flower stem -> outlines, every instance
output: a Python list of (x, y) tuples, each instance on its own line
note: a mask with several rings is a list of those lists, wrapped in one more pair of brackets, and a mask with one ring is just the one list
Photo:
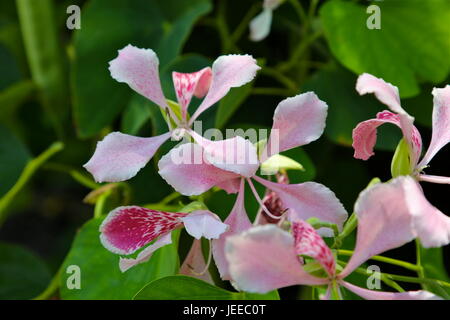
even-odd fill
[(0, 200), (0, 227), (6, 219), (7, 215), (7, 209), (8, 207), (15, 197), (23, 188), (26, 184), (32, 177), (37, 170), (51, 157), (55, 154), (60, 151), (64, 148), (64, 144), (61, 142), (54, 142), (50, 147), (37, 157), (28, 162), (23, 171), (21, 175), (15, 184)]
[[(411, 263), (395, 259), (382, 256), (373, 256), (369, 259), (382, 262), (402, 267), (406, 269), (418, 272), (418, 266), (415, 265)], [(353, 251), (349, 250), (337, 250), (338, 254), (347, 256), (351, 256), (353, 255)]]

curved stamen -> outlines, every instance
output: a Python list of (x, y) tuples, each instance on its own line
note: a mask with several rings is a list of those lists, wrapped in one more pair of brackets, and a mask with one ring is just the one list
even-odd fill
[(188, 266), (191, 271), (191, 273), (197, 276), (201, 276), (205, 274), (208, 270), (211, 262), (212, 260), (212, 251), (211, 240), (208, 241), (209, 247), (208, 260), (207, 260), (205, 268), (200, 272), (196, 272), (192, 266), (188, 264), (187, 266)]
[(276, 216), (271, 213), (270, 212), (264, 204), (256, 190), (250, 178), (248, 178), (246, 179), (256, 199), (266, 214), (273, 219), (275, 219), (277, 220), (282, 218), (287, 210), (281, 215), (280, 216)]

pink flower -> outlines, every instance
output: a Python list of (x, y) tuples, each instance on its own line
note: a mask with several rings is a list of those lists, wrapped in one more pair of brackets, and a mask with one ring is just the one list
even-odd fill
[[(193, 73), (183, 73), (173, 72), (172, 77), (181, 113), (181, 118), (177, 117), (165, 98), (161, 88), (158, 69), (159, 61), (154, 51), (150, 49), (142, 49), (129, 45), (119, 51), (118, 57), (110, 62), (110, 68), (111, 76), (119, 82), (127, 83), (134, 90), (159, 106), (170, 118), (168, 122), (170, 132), (150, 138), (137, 137), (117, 132), (110, 133), (99, 143), (93, 156), (84, 166), (94, 177), (96, 181), (101, 182), (105, 181), (112, 182), (122, 181), (132, 178), (150, 160), (161, 145), (172, 136), (179, 134), (176, 138), (180, 140), (184, 133), (189, 131), (192, 124), (199, 115), (226, 95), (231, 88), (241, 86), (252, 80), (259, 68), (253, 58), (248, 55), (228, 55), (217, 58), (210, 69), (209, 67)], [(188, 122), (187, 110), (193, 95), (205, 98)], [(177, 128), (170, 128), (171, 121), (176, 124)]]
[[(331, 288), (335, 286), (343, 286), (366, 299), (387, 299), (392, 300), (415, 299), (440, 299), (428, 291), (417, 291), (397, 293), (367, 290), (349, 283), (344, 279), (359, 266), (373, 256), (405, 244), (415, 238), (419, 238), (425, 247), (438, 246), (449, 243), (450, 239), (442, 223), (449, 225), (447, 218), (435, 208), (430, 208), (416, 181), (407, 175), (395, 179), (388, 183), (374, 185), (361, 193), (355, 205), (355, 211), (358, 217), (357, 240), (354, 252), (349, 262), (339, 274), (336, 270), (336, 262), (333, 253), (313, 227), (301, 220), (294, 221), (291, 228), (292, 234), (287, 232), (272, 224), (254, 227), (240, 234), (228, 237), (225, 247), (225, 254), (229, 267), (230, 277), (239, 288), (246, 291), (262, 293), (283, 287), (294, 285), (328, 285), (328, 292), (326, 298), (330, 298)], [(324, 276), (310, 274), (304, 268), (304, 263), (300, 256), (310, 257), (320, 263), (324, 271)], [(405, 199), (412, 198), (414, 203)]]
[[(223, 279), (229, 279), (228, 267), (224, 255), (224, 246), (226, 237), (249, 228), (251, 224), (245, 211), (244, 204), (244, 185), (247, 181), (256, 198), (268, 215), (274, 217), (264, 205), (256, 191), (252, 181), (255, 180), (276, 193), (288, 210), (287, 215), (288, 220), (305, 219), (315, 217), (327, 222), (335, 223), (340, 229), (347, 217), (347, 212), (333, 192), (323, 185), (313, 182), (294, 184), (275, 183), (258, 177), (256, 172), (260, 164), (277, 152), (281, 152), (295, 147), (307, 144), (319, 138), (324, 130), (327, 111), (327, 105), (311, 92), (282, 100), (275, 110), (272, 131), (265, 149), (258, 158), (256, 149), (251, 143), (240, 137), (219, 141), (209, 141), (195, 134), (191, 134), (196, 143), (188, 143), (173, 149), (159, 160), (159, 174), (176, 190), (185, 195), (194, 195), (204, 193), (215, 185), (230, 193), (238, 193), (236, 202), (230, 214), (224, 222), (229, 225), (229, 230), (217, 240), (213, 241), (213, 256)], [(177, 163), (173, 160), (178, 158), (180, 154), (192, 160), (185, 163)], [(204, 160), (195, 162), (194, 158)], [(240, 161), (225, 161), (231, 159)]]
[(253, 41), (260, 41), (267, 37), (270, 32), (271, 25), (272, 21), (273, 10), (274, 10), (285, 0), (264, 0), (263, 5), (263, 11), (251, 20), (250, 25), (249, 24), (250, 30), (250, 39)]
[(143, 248), (136, 258), (120, 258), (119, 266), (122, 272), (124, 272), (135, 265), (147, 261), (155, 251), (161, 247), (171, 243), (171, 231), (184, 226), (187, 232), (196, 239), (203, 237), (210, 239), (217, 239), (221, 234), (227, 230), (227, 225), (221, 222), (219, 218), (211, 212), (204, 210), (198, 210), (191, 213), (176, 213), (157, 211), (136, 206), (128, 206), (124, 207), (119, 207), (109, 213), (101, 225), (99, 230), (101, 233), (100, 238), (101, 242), (105, 248), (114, 253), (122, 255), (130, 255)]
[(358, 79), (356, 88), (360, 95), (370, 93), (374, 93), (378, 100), (388, 106), (394, 112), (386, 111), (378, 113), (376, 118), (359, 123), (357, 127), (353, 130), (353, 147), (355, 151), (355, 158), (366, 160), (374, 154), (373, 149), (375, 145), (377, 137), (377, 128), (384, 123), (391, 123), (396, 125), (402, 130), (403, 136), (409, 148), (410, 168), (410, 174), (420, 181), (425, 181), (437, 183), (450, 183), (450, 178), (425, 174), (421, 171), (426, 168), (436, 153), (450, 141), (450, 84), (443, 88), (434, 88), (432, 92), (434, 98), (432, 134), (431, 144), (421, 161), (422, 141), (421, 136), (417, 129), (413, 124), (414, 119), (401, 107), (398, 88), (384, 81), (369, 74), (363, 74)]

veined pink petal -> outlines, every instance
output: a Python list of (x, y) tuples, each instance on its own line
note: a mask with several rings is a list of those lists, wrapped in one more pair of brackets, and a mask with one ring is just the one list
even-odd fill
[(361, 192), (355, 204), (354, 212), (357, 214), (358, 221), (356, 247), (352, 256), (349, 262), (341, 273), (342, 278), (346, 276), (356, 268), (371, 257), (386, 251), (403, 245), (414, 239), (416, 235), (413, 229), (412, 217), (409, 210), (403, 185), (407, 177), (401, 176), (387, 183), (380, 183), (372, 186)]
[(441, 88), (434, 88), (432, 92), (434, 97), (433, 101), (434, 105), (433, 110), (433, 130), (431, 142), (429, 147), (419, 166), (420, 167), (427, 165), (438, 151), (445, 145), (450, 142), (450, 85), (445, 86), (447, 87)]
[(211, 82), (212, 74), (211, 68), (207, 67), (199, 71), (191, 73), (183, 73), (173, 72), (172, 76), (177, 99), (181, 107), (182, 115), (182, 119), (186, 119), (187, 110), (193, 95), (201, 98), (208, 92), (209, 88)]
[(319, 138), (324, 131), (328, 107), (326, 103), (320, 100), (314, 92), (308, 92), (284, 100), (279, 103), (274, 113), (272, 130), (265, 150), (263, 153), (262, 161), (277, 153), (307, 144)]
[(373, 93), (379, 101), (386, 105), (393, 111), (397, 113), (407, 113), (401, 106), (398, 88), (380, 78), (378, 78), (370, 74), (364, 73), (358, 77), (356, 89), (360, 95), (364, 95), (368, 93)]
[(229, 194), (231, 194), (239, 192), (239, 189), (241, 178), (232, 178), (234, 179), (226, 180), (224, 181), (216, 184), (217, 187), (225, 191)]
[(140, 169), (144, 167), (163, 143), (170, 138), (170, 133), (148, 138), (137, 137), (117, 132), (112, 132), (105, 137), (102, 141), (98, 142), (94, 155), (91, 158), (84, 166), (94, 177), (97, 182), (115, 182), (127, 180), (135, 176)]
[(208, 270), (203, 275), (197, 275), (191, 271), (200, 272), (206, 268), (206, 263), (203, 254), (201, 244), (201, 240), (194, 239), (191, 248), (186, 257), (180, 269), (179, 273), (185, 275), (194, 277), (212, 284), (214, 283)]
[(181, 218), (187, 215), (187, 213), (176, 213), (157, 211), (136, 206), (123, 206), (115, 209), (109, 213), (100, 226), (99, 231), (101, 232), (100, 239), (105, 248), (112, 252), (117, 254), (128, 255), (143, 247), (155, 239), (168, 233), (178, 227), (182, 225)]
[(159, 173), (165, 180), (169, 184), (177, 191), (184, 195), (198, 195), (203, 193), (213, 187), (220, 184), (224, 186), (227, 181), (239, 178), (239, 175), (231, 172), (222, 170), (206, 162), (203, 157), (204, 151), (200, 145), (191, 143), (187, 143), (173, 149), (161, 158), (158, 164), (159, 168)]
[(138, 264), (148, 261), (156, 250), (164, 246), (172, 243), (171, 234), (170, 232), (164, 235), (163, 235), (152, 244), (147, 247), (139, 253), (135, 259), (131, 258), (120, 258), (119, 263), (119, 267), (122, 272), (124, 272), (128, 270), (132, 267)]
[(271, 25), (272, 21), (272, 17), (273, 13), (271, 9), (262, 9), (264, 10), (252, 19), (249, 25), (250, 31), (250, 40), (255, 41), (260, 41), (267, 37), (270, 32)]
[(287, 232), (274, 225), (256, 226), (241, 234), (232, 236), (227, 239), (225, 247), (225, 254), (229, 264), (229, 270), (232, 278), (238, 287), (243, 290), (250, 292), (264, 293), (276, 289), (288, 286), (300, 284), (307, 285), (318, 285), (327, 283), (327, 279), (314, 277), (303, 270), (302, 266), (295, 252), (293, 237)]
[(185, 216), (180, 218), (183, 223), (187, 233), (197, 239), (204, 237), (209, 240), (213, 239), (217, 239), (227, 230), (228, 226), (220, 221), (220, 220), (216, 215), (209, 211), (205, 210), (197, 210)]
[(239, 87), (247, 83), (253, 79), (260, 68), (256, 63), (256, 61), (251, 55), (224, 55), (226, 56), (221, 56), (215, 60), (212, 66), (212, 82), (209, 91), (200, 105), (190, 120), (189, 124), (192, 124), (199, 115), (226, 95), (231, 88), (235, 87)]
[(158, 69), (159, 65), (159, 60), (154, 51), (150, 49), (143, 49), (130, 45), (129, 45), (118, 51), (118, 57), (109, 62), (109, 69), (113, 78), (119, 82), (127, 83), (131, 88), (163, 108), (167, 108), (167, 103), (161, 88)]
[(353, 292), (359, 296), (367, 300), (442, 300), (442, 297), (437, 296), (430, 292), (422, 290), (417, 291), (397, 292), (387, 292), (371, 290), (365, 289), (354, 285), (344, 281), (341, 281), (340, 284), (349, 290)]
[(377, 138), (377, 128), (384, 123), (390, 123), (398, 126), (402, 131), (407, 142), (411, 149), (412, 155), (412, 164), (415, 165), (417, 160), (420, 155), (422, 144), (420, 134), (411, 121), (412, 120), (405, 115), (397, 115), (388, 111), (385, 111), (378, 113), (376, 119), (372, 119), (361, 122), (357, 126), (353, 131), (353, 139), (354, 157), (358, 159), (367, 160), (374, 154), (373, 150), (375, 146)]
[(315, 217), (325, 222), (335, 223), (340, 230), (348, 215), (345, 209), (339, 200), (331, 190), (320, 184), (313, 182), (308, 182), (297, 184), (282, 184), (271, 182), (254, 175), (255, 180), (277, 193), (283, 204), (288, 210), (288, 220), (293, 221), (300, 219), (305, 220)]
[(258, 158), (257, 149), (250, 141), (238, 136), (224, 140), (212, 141), (204, 138), (194, 131), (190, 131), (190, 133), (197, 143), (203, 147), (205, 158), (210, 164), (218, 168), (246, 177), (252, 177), (258, 169), (260, 164)]
[(414, 120), (415, 119), (406, 114), (398, 114), (398, 118), (400, 122), (402, 132), (406, 142), (407, 142), (409, 149), (411, 170), (413, 171), (416, 167), (419, 161), (422, 149), (422, 141), (421, 136), (419, 132), (413, 123)]
[(450, 177), (445, 177), (441, 176), (431, 175), (420, 174), (419, 176), (418, 174), (418, 179), (421, 181), (433, 183), (442, 184), (450, 184)]
[(298, 255), (306, 255), (318, 261), (330, 276), (335, 276), (335, 259), (331, 250), (327, 245), (322, 238), (310, 224), (302, 220), (293, 221), (292, 228), (292, 234), (293, 232), (295, 250)]
[(235, 203), (233, 208), (231, 212), (224, 222), (230, 228), (218, 239), (212, 241), (212, 249), (214, 260), (219, 271), (220, 275), (223, 280), (232, 280), (229, 272), (228, 263), (225, 256), (225, 247), (226, 239), (230, 236), (238, 234), (250, 228), (252, 225), (249, 219), (245, 210), (244, 203), (244, 179), (241, 179), (239, 192)]
[(423, 246), (427, 248), (432, 247), (438, 247), (446, 245), (450, 243), (450, 218), (431, 205), (425, 197), (419, 184), (413, 179), (413, 178), (409, 177), (404, 180), (403, 185), (406, 203), (408, 207), (409, 211), (412, 216), (412, 226), (417, 236), (420, 240)]

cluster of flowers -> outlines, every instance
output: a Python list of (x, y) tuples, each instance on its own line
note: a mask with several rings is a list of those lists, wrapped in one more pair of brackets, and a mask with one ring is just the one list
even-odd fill
[[(100, 239), (105, 248), (117, 254), (127, 256), (140, 250), (136, 257), (120, 258), (119, 267), (124, 272), (135, 265), (148, 260), (154, 251), (172, 242), (171, 231), (182, 227), (196, 239), (180, 271), (200, 276), (191, 269), (206, 266), (199, 242), (201, 236), (212, 241), (211, 252), (222, 279), (230, 281), (239, 290), (261, 293), (291, 285), (327, 286), (326, 300), (342, 286), (367, 299), (425, 299), (440, 298), (427, 291), (416, 291), (395, 293), (368, 290), (346, 282), (345, 278), (359, 266), (373, 256), (405, 244), (417, 238), (424, 247), (438, 247), (450, 243), (450, 219), (427, 201), (418, 182), (450, 183), (450, 178), (425, 175), (423, 171), (437, 151), (450, 141), (450, 86), (434, 90), (433, 133), (429, 148), (420, 162), (422, 144), (420, 135), (413, 123), (413, 119), (401, 106), (397, 87), (366, 73), (359, 77), (356, 88), (360, 94), (372, 93), (392, 110), (379, 113), (376, 118), (360, 123), (353, 131), (355, 157), (366, 160), (373, 154), (377, 127), (384, 123), (392, 123), (401, 128), (404, 136), (403, 143), (408, 165), (389, 182), (370, 185), (359, 196), (354, 207), (357, 223), (357, 238), (354, 253), (344, 269), (338, 265), (334, 254), (322, 238), (336, 235), (328, 225), (341, 232), (348, 217), (346, 210), (332, 191), (323, 185), (313, 182), (290, 184), (284, 171), (277, 173), (278, 182), (269, 181), (256, 175), (260, 166), (274, 157), (271, 146), (276, 144), (280, 152), (310, 143), (323, 135), (328, 106), (311, 91), (281, 101), (274, 112), (272, 132), (261, 153), (251, 142), (239, 136), (219, 141), (209, 141), (191, 129), (192, 123), (200, 114), (226, 95), (230, 88), (244, 85), (253, 79), (259, 67), (250, 55), (229, 55), (219, 57), (212, 65), (197, 72), (185, 74), (174, 72), (172, 78), (179, 104), (168, 103), (162, 92), (158, 69), (158, 58), (152, 50), (136, 48), (130, 45), (119, 51), (118, 57), (110, 62), (111, 75), (161, 107), (168, 121), (169, 132), (159, 136), (144, 138), (113, 132), (100, 141), (94, 154), (85, 167), (99, 182), (114, 182), (130, 179), (152, 158), (158, 148), (171, 137), (177, 140), (186, 135), (189, 141), (174, 148), (158, 161), (159, 173), (176, 191), (186, 196), (199, 195), (214, 187), (237, 194), (235, 205), (224, 222), (209, 210), (198, 210), (188, 213), (157, 211), (136, 206), (119, 207), (109, 213), (100, 228)], [(244, 191), (246, 182), (262, 207), (253, 224), (249, 219), (244, 206)], [(180, 152), (204, 160), (199, 162), (178, 163), (174, 160)], [(193, 116), (189, 118), (188, 107), (193, 95), (203, 99)], [(253, 180), (266, 187), (266, 196), (261, 200), (255, 188)], [(311, 218), (324, 222), (317, 229), (312, 226)], [(180, 112), (175, 112), (175, 104)], [(242, 161), (225, 161), (231, 159)]]

